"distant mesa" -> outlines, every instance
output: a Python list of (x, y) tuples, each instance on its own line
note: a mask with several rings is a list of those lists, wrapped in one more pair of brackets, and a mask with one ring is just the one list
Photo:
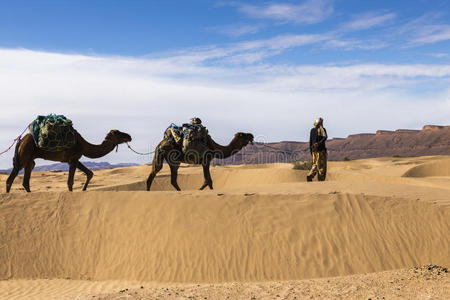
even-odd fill
[(446, 126), (432, 125), (425, 125), (422, 130), (436, 130), (445, 129), (446, 127), (450, 127), (450, 126)]
[(390, 134), (394, 132), (393, 131), (385, 130), (377, 130), (376, 133), (376, 135), (386, 134)]
[(401, 133), (416, 133), (420, 131), (420, 130), (404, 129), (399, 129), (394, 132)]
[(361, 134), (357, 134), (349, 135), (348, 138), (358, 138), (370, 136), (374, 136), (376, 134), (370, 133), (359, 133)]

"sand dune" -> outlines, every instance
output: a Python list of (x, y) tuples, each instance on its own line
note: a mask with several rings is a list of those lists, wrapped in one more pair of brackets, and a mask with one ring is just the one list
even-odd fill
[(450, 235), (450, 212), (420, 201), (394, 198), (343, 194), (317, 195), (254, 195), (230, 194), (219, 196), (213, 192), (170, 194), (135, 192), (130, 196), (123, 192), (92, 192), (88, 193), (44, 193), (21, 197), (5, 197), (2, 201), (2, 220), (0, 225), (4, 247), (0, 251), (0, 260), (7, 263), (0, 268), (0, 278), (62, 278), (106, 280), (117, 279), (174, 282), (208, 282), (282, 280), (344, 275), (365, 272), (371, 272), (432, 263), (445, 265), (448, 261), (449, 244), (442, 244)]
[[(195, 283), (259, 282), (341, 276), (405, 268), (428, 264), (450, 265), (450, 183), (448, 157), (423, 157), (419, 158), (388, 158), (329, 163), (329, 181), (305, 183), (306, 171), (294, 170), (290, 164), (212, 167), (215, 190), (197, 191), (203, 177), (200, 167), (184, 167), (180, 169), (179, 183), (184, 192), (173, 191), (166, 168), (155, 181), (152, 192), (143, 191), (150, 166), (143, 166), (95, 172), (91, 192), (65, 192), (67, 175), (63, 173), (37, 172), (32, 176), (32, 194), (27, 194), (20, 190), (20, 182), (14, 184), (13, 193), (0, 195), (0, 279), (0, 283), (18, 299), (27, 293), (38, 299), (49, 299), (54, 296), (71, 297), (84, 289), (84, 294), (109, 292), (118, 286), (110, 282), (130, 282), (130, 288), (146, 281), (156, 284)], [(68, 279), (82, 281), (70, 287), (61, 283), (61, 290), (39, 295), (36, 291), (27, 289), (23, 283), (31, 279), (38, 285), (41, 279)], [(78, 174), (76, 183), (81, 184), (84, 178)], [(1, 174), (0, 178), (3, 183), (7, 176)]]
[(403, 176), (406, 177), (420, 177), (443, 176), (450, 176), (450, 161), (448, 158), (447, 160), (435, 161), (417, 166), (408, 170)]

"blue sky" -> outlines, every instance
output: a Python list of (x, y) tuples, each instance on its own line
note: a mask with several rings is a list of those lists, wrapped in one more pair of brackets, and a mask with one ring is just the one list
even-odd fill
[[(426, 124), (450, 124), (450, 1), (439, 0), (385, 1), (324, 0), (272, 1), (169, 1), (62, 1), (0, 1), (0, 101), (8, 107), (0, 112), (0, 145), (7, 145), (36, 114), (61, 113), (73, 119), (76, 127), (92, 142), (100, 141), (109, 129), (115, 128), (132, 133), (136, 147), (144, 150), (153, 148), (159, 140), (165, 127), (172, 122), (181, 123), (193, 115), (201, 117), (219, 142), (226, 143), (236, 131), (251, 131), (263, 141), (306, 140), (312, 122), (318, 115), (323, 116), (330, 136), (342, 137), (359, 132), (373, 132), (378, 129), (419, 128)], [(104, 159), (112, 161), (135, 161), (136, 157), (123, 151)], [(1, 156), (0, 167), (8, 166), (10, 159)]]
[[(335, 43), (317, 43), (291, 49), (270, 59), (291, 63), (321, 63), (352, 60), (387, 62), (441, 62), (443, 58), (432, 55), (448, 52), (450, 44), (449, 31), (450, 21), (450, 2), (445, 0), (379, 1), (328, 0), (306, 1), (211, 1), (204, 0), (186, 1), (138, 1), (134, 0), (122, 1), (115, 0), (71, 1), (15, 0), (11, 1), (0, 1), (0, 46), (6, 48), (23, 48), (49, 51), (103, 55), (141, 56), (199, 46), (221, 45), (251, 40), (269, 39), (276, 36), (306, 34), (322, 35), (334, 33), (330, 40)], [(432, 43), (429, 34), (439, 37)]]

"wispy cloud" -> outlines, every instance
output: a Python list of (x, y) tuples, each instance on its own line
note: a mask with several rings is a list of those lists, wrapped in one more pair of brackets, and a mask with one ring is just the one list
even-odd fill
[(443, 15), (443, 13), (439, 12), (427, 12), (422, 15), (411, 20), (398, 27), (396, 31), (401, 34), (405, 34), (415, 30), (423, 26), (433, 24), (439, 22)]
[(263, 26), (259, 24), (245, 24), (240, 23), (236, 24), (233, 24), (221, 26), (209, 27), (206, 29), (223, 34), (232, 37), (238, 37), (246, 35), (254, 34), (260, 31)]
[(368, 40), (346, 39), (330, 39), (324, 43), (324, 47), (327, 48), (340, 48), (346, 50), (353, 50), (357, 49), (362, 50), (375, 50), (387, 47), (389, 45), (385, 42), (380, 40)]
[(449, 57), (450, 55), (449, 53), (432, 53), (430, 54), (429, 55), (436, 58), (442, 58)]
[(297, 5), (288, 3), (271, 3), (260, 5), (238, 4), (239, 11), (253, 18), (265, 19), (269, 19), (284, 22), (312, 24), (321, 22), (333, 13), (333, 1), (329, 0), (307, 0), (302, 3)]
[(325, 40), (329, 38), (326, 34), (321, 35), (311, 34), (287, 34), (283, 35), (279, 35), (269, 39), (261, 40), (257, 40), (245, 42), (238, 44), (238, 48), (247, 49), (261, 48), (265, 48), (275, 50), (280, 50), (312, 44), (320, 42)]
[(386, 25), (396, 18), (396, 14), (392, 13), (382, 14), (378, 14), (368, 13), (359, 16), (352, 21), (347, 23), (340, 28), (343, 30), (357, 31), (355, 30), (363, 30), (371, 28), (378, 26)]
[(406, 36), (406, 40), (409, 42), (410, 46), (416, 46), (426, 44), (430, 44), (450, 40), (450, 24), (442, 22), (443, 13), (427, 13), (417, 18), (412, 20), (401, 26), (397, 30), (397, 34), (404, 35)]
[(419, 28), (418, 27), (416, 31), (413, 35), (411, 42), (417, 44), (426, 44), (439, 42), (443, 41), (450, 40), (450, 25), (428, 25)]
[(309, 45), (317, 44), (331, 39), (331, 36), (324, 34), (319, 35), (313, 34), (286, 34), (277, 36), (267, 39), (261, 39), (251, 40), (219, 46), (198, 47), (182, 50), (184, 51), (166, 53), (164, 57), (172, 62), (176, 61), (182, 64), (183, 62), (192, 63), (203, 63), (207, 62), (242, 64), (250, 64), (281, 53), (289, 49)]

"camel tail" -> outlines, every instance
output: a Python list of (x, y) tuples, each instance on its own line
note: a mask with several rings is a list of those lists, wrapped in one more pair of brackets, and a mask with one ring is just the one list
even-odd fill
[(19, 138), (16, 144), (15, 151), (13, 159), (13, 167), (19, 169), (20, 169), (19, 149), (19, 148), (22, 141), (22, 140), (23, 139)]

